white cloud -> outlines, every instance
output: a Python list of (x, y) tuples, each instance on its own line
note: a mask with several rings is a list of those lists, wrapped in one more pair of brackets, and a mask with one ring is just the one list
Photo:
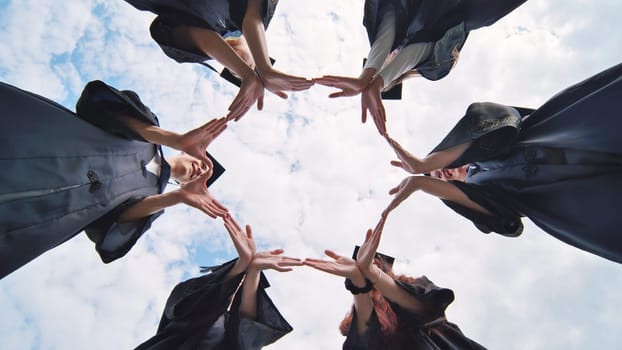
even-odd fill
[[(386, 226), (381, 250), (398, 257), (397, 268), (403, 273), (422, 275), (456, 291), (456, 301), (448, 308), (448, 318), (457, 323), (466, 334), (492, 349), (556, 349), (615, 348), (622, 341), (616, 327), (622, 307), (620, 266), (565, 245), (528, 223), (521, 238), (513, 239), (479, 233), (470, 222), (454, 214), (438, 200), (417, 193), (397, 210)], [(388, 189), (398, 184), (405, 174), (387, 164), (394, 156), (370, 122), (361, 126), (359, 102), (356, 98), (328, 100), (329, 88), (316, 87), (306, 92), (292, 93), (287, 101), (267, 94), (263, 112), (253, 110), (232, 126), (210, 148), (228, 170), (211, 190), (244, 222), (252, 224), (258, 241), (263, 247), (284, 247), (290, 256), (319, 256), (326, 247), (349, 255), (353, 245), (362, 241), (366, 228), (372, 227), (389, 198)], [(155, 331), (168, 292), (179, 280), (197, 272), (196, 265), (208, 265), (235, 255), (223, 226), (197, 211), (179, 206), (168, 210), (125, 258), (109, 265), (102, 265), (85, 236), (76, 238), (47, 253), (0, 282), (0, 341), (5, 349), (129, 349), (151, 336)], [(182, 131), (224, 114), (236, 91), (229, 84), (216, 79), (202, 66), (174, 63), (150, 40), (148, 26), (154, 15), (138, 11), (121, 1), (12, 1), (0, 6), (0, 79), (72, 106), (82, 84), (98, 78), (138, 92), (167, 128)], [(536, 107), (561, 89), (618, 62), (622, 43), (616, 15), (622, 10), (618, 1), (530, 1), (496, 24), (471, 33), (456, 70), (438, 83), (417, 79), (406, 82), (402, 102), (386, 102), (389, 132), (415, 154), (425, 155), (449, 130), (472, 101), (489, 101)], [(307, 76), (327, 74), (357, 75), (368, 46), (362, 23), (362, 0), (305, 2), (281, 1), (267, 34), (270, 53), (281, 70)], [(336, 328), (352, 302), (339, 279), (306, 268), (285, 274), (268, 273), (273, 287), (268, 291), (296, 331), (269, 348), (277, 349), (339, 348), (343, 340)]]

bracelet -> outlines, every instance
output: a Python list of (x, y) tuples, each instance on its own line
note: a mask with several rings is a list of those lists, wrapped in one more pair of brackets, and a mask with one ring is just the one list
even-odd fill
[(373, 287), (373, 285), (370, 280), (366, 279), (365, 278), (365, 283), (366, 283), (364, 287), (356, 287), (349, 278), (346, 278), (345, 283), (345, 288), (349, 291), (354, 295), (368, 293)]

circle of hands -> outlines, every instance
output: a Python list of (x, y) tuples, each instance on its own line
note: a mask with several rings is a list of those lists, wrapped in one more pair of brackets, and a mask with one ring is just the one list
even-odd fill
[(398, 159), (389, 163), (413, 175), (420, 173), (418, 166), (421, 161), (406, 150), (386, 133), (386, 117), (381, 98), (383, 83), (381, 78), (367, 77), (362, 76), (358, 78), (328, 75), (312, 79), (294, 76), (273, 69), (261, 76), (256, 73), (249, 78), (243, 79), (239, 92), (229, 107), (229, 112), (225, 117), (213, 119), (207, 123), (180, 136), (176, 148), (203, 161), (209, 170), (194, 181), (183, 185), (178, 191), (182, 202), (198, 209), (213, 218), (222, 217), (226, 228), (238, 252), (240, 260), (251, 269), (261, 270), (270, 269), (282, 272), (291, 271), (291, 267), (305, 265), (335, 275), (358, 280), (362, 278), (377, 279), (380, 275), (379, 269), (374, 269), (373, 259), (380, 240), (384, 224), (390, 212), (396, 208), (417, 189), (420, 177), (409, 175), (398, 185), (389, 190), (389, 195), (395, 195), (382, 214), (376, 228), (368, 231), (364, 242), (360, 249), (356, 260), (338, 254), (330, 250), (325, 250), (325, 255), (332, 260), (308, 258), (303, 260), (284, 256), (282, 249), (261, 252), (257, 252), (251, 229), (248, 225), (243, 231), (229, 213), (228, 209), (211, 195), (206, 185), (206, 180), (212, 176), (212, 163), (205, 153), (206, 148), (227, 128), (227, 122), (237, 121), (256, 103), (258, 111), (263, 108), (264, 88), (285, 100), (288, 96), (284, 91), (300, 91), (308, 89), (316, 83), (341, 90), (330, 94), (328, 98), (346, 97), (361, 94), (361, 121), (365, 123), (369, 112), (378, 130), (394, 151)]

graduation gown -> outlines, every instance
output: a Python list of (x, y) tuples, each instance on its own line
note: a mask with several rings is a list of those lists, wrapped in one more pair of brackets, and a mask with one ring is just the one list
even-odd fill
[(433, 152), (472, 140), (472, 145), (451, 167), (470, 164), (466, 183), (452, 182), (472, 200), (488, 210), (492, 215), (482, 214), (451, 202), (445, 202), (460, 214), (472, 221), (483, 232), (496, 232), (510, 236), (518, 236), (522, 231), (521, 216), (526, 216), (544, 231), (571, 245), (622, 264), (622, 239), (619, 228), (622, 223), (618, 202), (622, 196), (622, 139), (618, 134), (622, 123), (619, 113), (622, 90), (622, 63), (562, 91), (536, 110), (517, 108), (491, 103), (478, 103), (470, 105), (465, 116)]
[(124, 210), (147, 196), (162, 193), (171, 170), (164, 160), (159, 178), (146, 170), (145, 165), (161, 150), (159, 146), (147, 142), (115, 118), (120, 113), (158, 126), (157, 117), (143, 104), (134, 92), (117, 90), (100, 81), (94, 81), (87, 84), (77, 105), (77, 115), (51, 100), (0, 82), (0, 103), (3, 107), (3, 126), (0, 131), (0, 206), (0, 279), (33, 259), (85, 230), (104, 262), (108, 263), (126, 254), (162, 211), (133, 222), (117, 223), (117, 219)]
[(209, 274), (182, 282), (173, 289), (166, 303), (156, 335), (137, 347), (136, 350), (175, 350), (179, 349), (196, 350), (256, 350), (273, 343), (293, 329), (282, 316), (265, 291), (270, 285), (262, 272), (257, 293), (257, 321), (239, 317), (239, 306), (241, 299), (241, 293), (235, 293), (244, 276), (243, 273), (228, 279), (224, 278), (236, 262), (237, 258), (215, 268)]
[(453, 49), (461, 50), (471, 30), (491, 25), (525, 2), (527, 0), (365, 0), (363, 23), (367, 31), (369, 42), (373, 45), (381, 18), (379, 18), (380, 9), (388, 4), (392, 4), (395, 8), (396, 20), (396, 34), (393, 45), (394, 49), (418, 42), (434, 42), (434, 46), (430, 55), (414, 67), (424, 78), (431, 80), (438, 80), (446, 76), (454, 65), (452, 54)]
[[(247, 0), (176, 1), (172, 0), (125, 0), (138, 9), (152, 12), (158, 15), (151, 24), (150, 29), (151, 35), (166, 55), (180, 63), (188, 62), (195, 63), (202, 63), (212, 58), (198, 50), (190, 50), (182, 48), (173, 40), (172, 32), (175, 27), (184, 25), (210, 29), (222, 35), (233, 32), (242, 30), (242, 23), (247, 9)], [(264, 28), (267, 28), (274, 14), (279, 0), (263, 0), (263, 20)]]
[(380, 324), (375, 309), (372, 313), (366, 333), (360, 336), (357, 327), (356, 312), (353, 307), (353, 319), (345, 341), (343, 345), (343, 350), (485, 350), (485, 348), (464, 335), (457, 325), (447, 321), (444, 314), (446, 308), (454, 299), (454, 294), (452, 290), (438, 287), (423, 275), (410, 284), (396, 280), (397, 285), (405, 290), (415, 298), (426, 304), (428, 311), (424, 314), (413, 314), (401, 308), (396, 304), (389, 301), (390, 306), (396, 314), (399, 322), (399, 334), (390, 340), (382, 334)]

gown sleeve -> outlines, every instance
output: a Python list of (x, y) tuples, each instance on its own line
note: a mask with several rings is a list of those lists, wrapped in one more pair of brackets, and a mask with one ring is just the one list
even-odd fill
[(487, 160), (509, 152), (520, 132), (522, 116), (529, 114), (533, 110), (521, 108), (516, 108), (494, 103), (485, 102), (481, 103), (474, 103), (469, 106), (465, 115), (448, 134), (430, 153), (441, 151), (457, 145), (472, 142), (471, 146), (455, 161), (446, 168), (455, 168), (470, 163)]
[(424, 276), (416, 279), (414, 283), (406, 283), (399, 280), (395, 280), (396, 284), (407, 292), (416, 299), (425, 305), (425, 312), (414, 314), (400, 308), (395, 304), (391, 303), (398, 316), (411, 318), (417, 324), (424, 325), (424, 324), (435, 320), (444, 315), (445, 310), (448, 305), (454, 301), (454, 294), (451, 289), (443, 288), (437, 286)]
[(231, 310), (232, 328), (235, 333), (236, 345), (236, 349), (243, 350), (258, 350), (276, 341), (293, 330), (290, 324), (286, 321), (267, 294), (265, 290), (270, 285), (262, 271), (260, 277), (260, 281), (257, 292), (257, 319), (255, 320), (239, 317), (239, 304), (241, 301), (241, 293), (237, 293)]
[(128, 222), (118, 222), (118, 218), (125, 210), (144, 199), (139, 197), (132, 197), (84, 228), (84, 230), (91, 241), (95, 242), (95, 248), (104, 263), (109, 263), (124, 256), (134, 245), (144, 232), (150, 229), (152, 224), (165, 210), (161, 210), (144, 218)]
[(178, 349), (184, 348), (193, 349), (210, 326), (226, 312), (229, 302), (242, 280), (243, 274), (237, 275), (225, 280), (225, 277), (235, 263), (236, 259), (217, 267), (209, 274), (179, 283), (172, 291), (167, 300), (156, 335), (137, 347), (137, 350), (147, 349), (151, 350)]
[(144, 105), (136, 93), (128, 90), (120, 91), (108, 85), (101, 81), (97, 80), (88, 83), (85, 87), (76, 105), (76, 113), (78, 117), (104, 130), (124, 138), (138, 141), (147, 142), (144, 138), (124, 124), (118, 117), (122, 115), (132, 117), (149, 124), (159, 126), (158, 118), (151, 111), (148, 107)]
[[(165, 54), (179, 63), (202, 63), (213, 58), (198, 49), (183, 48), (173, 40), (172, 31), (179, 26), (187, 26), (204, 28), (215, 31), (222, 35), (227, 33), (220, 31), (209, 24), (213, 21), (222, 21), (222, 15), (216, 14), (205, 14), (205, 18), (201, 18), (179, 12), (173, 12), (160, 14), (152, 23), (150, 27), (150, 32), (152, 37), (160, 47)], [(247, 4), (247, 0), (229, 0), (229, 13), (225, 16), (230, 16), (231, 20), (238, 29), (241, 30), (244, 17), (246, 13)], [(263, 20), (264, 28), (267, 28), (274, 14), (278, 1), (263, 0)]]
[(457, 187), (466, 194), (468, 198), (482, 207), (488, 210), (492, 215), (485, 214), (460, 205), (454, 202), (443, 200), (443, 202), (457, 213), (471, 221), (482, 232), (487, 233), (494, 232), (509, 237), (516, 237), (522, 234), (523, 226), (520, 214), (501, 201), (502, 195), (495, 193), (495, 190), (487, 186), (474, 184), (470, 184), (459, 181), (450, 181)]

